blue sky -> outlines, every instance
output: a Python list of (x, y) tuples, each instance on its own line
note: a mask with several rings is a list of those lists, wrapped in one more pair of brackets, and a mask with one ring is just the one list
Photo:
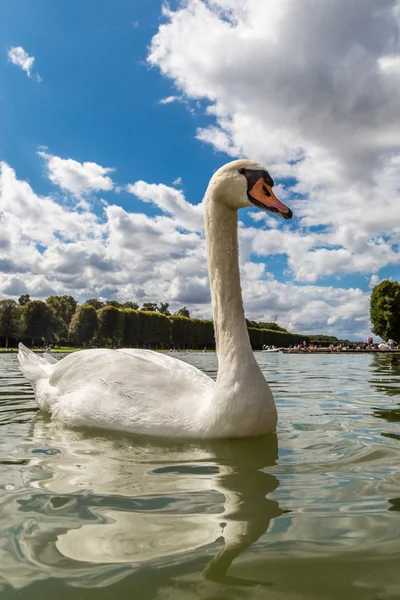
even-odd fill
[[(241, 211), (241, 253), (244, 299), (248, 317), (263, 320), (276, 319), (291, 330), (363, 337), (369, 334), (368, 301), (371, 286), (383, 278), (399, 279), (399, 236), (400, 142), (394, 132), (400, 123), (399, 3), (395, 0), (380, 5), (379, 1), (329, 4), (304, 0), (301, 11), (294, 0), (256, 2), (252, 0), (189, 0), (185, 3), (171, 2), (167, 11), (160, 0), (87, 0), (81, 3), (57, 3), (50, 0), (6, 0), (2, 3), (0, 75), (0, 159), (3, 164), (0, 207), (7, 231), (1, 245), (0, 297), (17, 297), (23, 288), (34, 297), (45, 297), (51, 293), (73, 293), (80, 301), (95, 296), (142, 301), (168, 301), (174, 309), (190, 302), (193, 315), (211, 316), (200, 209), (189, 221), (190, 204), (199, 205), (210, 176), (220, 165), (242, 155), (262, 162), (271, 171), (283, 199), (296, 213), (290, 224), (250, 210)], [(47, 213), (40, 225), (42, 209)]]
[[(147, 48), (161, 21), (161, 2), (152, 0), (145, 3), (130, 1), (89, 1), (73, 5), (66, 3), (57, 6), (48, 0), (32, 3), (27, 0), (23, 2), (6, 2), (0, 27), (3, 50), (0, 75), (2, 80), (1, 143), (2, 158), (17, 167), (21, 176), (28, 178), (40, 193), (46, 193), (48, 188), (43, 180), (43, 165), (34, 156), (39, 145), (46, 145), (56, 156), (71, 157), (79, 161), (89, 160), (116, 168), (121, 182), (139, 178), (170, 183), (183, 172), (191, 174), (187, 182), (199, 202), (210, 171), (226, 160), (222, 156), (218, 159), (206, 148), (194, 141), (196, 125), (207, 119), (196, 118), (180, 105), (160, 105), (159, 101), (173, 92), (171, 82), (160, 76), (159, 72), (146, 66)], [(6, 60), (6, 52), (10, 46), (23, 46), (35, 59), (35, 70), (42, 76), (44, 85), (33, 85), (22, 72)]]

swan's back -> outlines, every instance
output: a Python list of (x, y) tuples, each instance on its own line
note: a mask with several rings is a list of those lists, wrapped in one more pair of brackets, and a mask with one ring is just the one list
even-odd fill
[[(20, 357), (21, 368), (28, 379), (32, 381), (40, 408), (49, 410), (57, 418), (71, 425), (82, 426), (91, 426), (156, 435), (190, 436), (198, 434), (201, 427), (200, 408), (203, 412), (211, 398), (215, 382), (193, 366), (164, 354), (138, 349), (92, 349), (71, 354), (53, 365), (28, 351)], [(37, 377), (32, 374), (32, 363), (36, 363)]]
[(71, 354), (58, 362), (50, 375), (49, 384), (58, 388), (59, 391), (68, 391), (71, 385), (93, 381), (100, 381), (107, 385), (115, 385), (132, 397), (144, 397), (159, 404), (159, 397), (153, 397), (161, 392), (164, 399), (172, 402), (176, 397), (186, 391), (190, 393), (196, 390), (197, 385), (208, 385), (213, 384), (209, 377), (191, 365), (167, 355), (144, 349), (93, 349)]

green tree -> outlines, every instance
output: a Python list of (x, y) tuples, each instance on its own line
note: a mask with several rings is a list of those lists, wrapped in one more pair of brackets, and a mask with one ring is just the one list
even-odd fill
[(190, 313), (186, 306), (185, 306), (181, 308), (175, 313), (176, 316), (180, 316), (190, 318)]
[(98, 334), (101, 340), (111, 340), (113, 348), (121, 341), (123, 327), (123, 312), (118, 309), (118, 308), (111, 305), (108, 305), (98, 310)]
[(135, 347), (138, 345), (139, 337), (138, 311), (130, 308), (122, 309), (123, 325), (122, 338), (122, 342), (124, 347)]
[(69, 331), (71, 336), (78, 344), (82, 344), (84, 347), (90, 343), (96, 334), (97, 328), (97, 313), (95, 308), (91, 305), (84, 304), (78, 307), (71, 321)]
[(250, 340), (252, 348), (258, 350), (262, 348), (263, 344), (263, 330), (258, 328), (249, 327), (248, 330)]
[(247, 329), (248, 328), (258, 328), (259, 330), (260, 326), (259, 323), (255, 321), (252, 321), (246, 318)]
[(215, 348), (215, 339), (213, 323), (211, 320), (201, 320), (200, 331), (201, 335), (200, 340), (200, 347), (203, 348), (205, 347), (210, 348)]
[(24, 306), (26, 304), (30, 301), (30, 295), (28, 294), (24, 294), (19, 297), (18, 302), (20, 306)]
[(135, 302), (127, 301), (122, 304), (122, 307), (128, 309), (138, 310), (139, 307), (137, 303)]
[(273, 322), (259, 322), (258, 325), (261, 329), (275, 330), (280, 331), (286, 332), (288, 331), (277, 324)]
[(46, 303), (48, 305), (52, 308), (55, 314), (62, 319), (66, 326), (68, 327), (75, 312), (77, 307), (77, 302), (73, 297), (69, 295), (57, 296), (54, 295), (47, 298)]
[(148, 311), (138, 310), (138, 342), (140, 346), (145, 347), (151, 345), (152, 331), (152, 315), (155, 314), (154, 311)]
[(0, 337), (5, 338), (5, 345), (8, 349), (8, 342), (9, 338), (17, 338), (20, 332), (21, 318), (21, 309), (15, 301), (11, 299), (7, 299), (0, 301)]
[[(305, 340), (309, 345), (310, 341), (308, 336), (301, 334), (294, 334), (282, 331), (276, 330), (260, 329), (259, 331), (262, 335), (262, 344), (273, 345), (280, 347), (288, 347), (291, 345), (300, 344)], [(260, 340), (258, 336), (251, 333), (249, 328), (250, 341), (251, 340), (253, 349), (259, 349)]]
[(113, 306), (117, 308), (120, 308), (122, 305), (118, 301), (114, 300), (109, 300), (104, 304), (107, 306)]
[(169, 303), (166, 303), (160, 302), (160, 305), (158, 309), (158, 312), (167, 316), (170, 316), (169, 305)]
[(170, 320), (167, 315), (157, 312), (156, 313), (152, 312), (151, 331), (151, 338), (150, 342), (152, 346), (158, 348), (160, 344), (161, 348), (169, 347), (171, 340), (171, 324)]
[(92, 306), (97, 310), (103, 307), (104, 305), (104, 303), (100, 300), (97, 298), (94, 298), (86, 300), (84, 304), (87, 305)]
[(379, 336), (386, 341), (391, 338), (397, 342), (400, 342), (400, 284), (397, 282), (392, 282), (388, 280), (384, 280), (374, 287), (372, 291), (370, 305), (370, 318), (372, 326), (372, 330), (374, 334)]
[(141, 309), (142, 311), (153, 312), (157, 311), (157, 303), (153, 303), (147, 302), (145, 303), (144, 303), (142, 308)]
[(63, 321), (55, 315), (54, 311), (45, 302), (38, 300), (28, 301), (23, 307), (22, 312), (23, 335), (26, 337), (31, 338), (33, 346), (37, 339), (48, 341), (52, 341), (56, 338), (57, 334), (62, 333)]
[(190, 335), (189, 339), (190, 347), (194, 349), (200, 347), (202, 336), (201, 327), (203, 322), (199, 319), (190, 319), (191, 323), (190, 329), (189, 333)]
[(174, 345), (179, 348), (185, 348), (190, 345), (191, 335), (191, 319), (187, 317), (183, 316), (174, 315), (171, 319), (171, 338)]
[(138, 311), (138, 344), (144, 347), (169, 347), (171, 339), (171, 323), (169, 317), (158, 312), (152, 311)]

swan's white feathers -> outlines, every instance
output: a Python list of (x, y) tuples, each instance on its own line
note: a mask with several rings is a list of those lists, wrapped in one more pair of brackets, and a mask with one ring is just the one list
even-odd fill
[[(22, 372), (33, 382), (39, 406), (50, 411), (57, 419), (74, 426), (84, 425), (156, 435), (192, 437), (201, 436), (203, 421), (199, 412), (204, 410), (203, 396), (208, 398), (215, 384), (213, 380), (193, 366), (164, 354), (142, 349), (93, 349), (71, 354), (51, 365), (44, 359), (23, 348), (19, 355)], [(52, 371), (44, 376), (43, 369)]]
[(56, 358), (55, 358), (50, 354), (46, 352), (44, 352), (42, 356), (44, 360), (50, 364), (55, 364), (58, 362)]
[(32, 382), (33, 384), (42, 379), (48, 380), (52, 372), (53, 367), (48, 360), (44, 359), (31, 351), (20, 342), (18, 357), (21, 369), (26, 378)]

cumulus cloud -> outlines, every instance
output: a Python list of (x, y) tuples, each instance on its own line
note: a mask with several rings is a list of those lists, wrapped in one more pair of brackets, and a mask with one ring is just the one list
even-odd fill
[(107, 168), (92, 162), (87, 162), (81, 163), (72, 159), (64, 159), (39, 150), (38, 154), (45, 160), (49, 178), (53, 183), (63, 189), (76, 195), (85, 194), (94, 191), (108, 191), (112, 189), (114, 184), (108, 173), (113, 172), (114, 168)]
[(182, 100), (181, 99), (180, 97), (172, 95), (169, 96), (164, 98), (162, 98), (159, 102), (160, 104), (164, 104), (164, 105), (172, 103), (178, 101)]
[[(271, 252), (287, 254), (289, 270), (298, 282), (314, 283), (327, 276), (355, 273), (371, 274), (388, 265), (399, 264), (400, 144), (400, 105), (398, 101), (400, 89), (400, 8), (397, 0), (340, 0), (336, 1), (296, 0), (188, 0), (176, 10), (164, 9), (165, 20), (152, 40), (148, 60), (175, 83), (177, 89), (189, 99), (205, 101), (212, 124), (198, 129), (197, 138), (231, 157), (248, 156), (267, 165), (274, 177), (290, 179), (289, 202), (295, 211), (297, 230), (266, 231), (258, 235), (255, 244), (256, 251), (263, 257), (262, 244)], [(266, 217), (256, 217), (259, 224)]]
[[(400, 114), (397, 100), (398, 82), (396, 66), (400, 50), (398, 35), (398, 4), (396, 0), (362, 0), (329, 2), (325, 1), (267, 0), (261, 3), (256, 0), (188, 0), (180, 10), (166, 12), (167, 22), (153, 39), (148, 60), (178, 84), (179, 88), (192, 98), (206, 98), (210, 103), (210, 111), (216, 116), (217, 126), (210, 129), (210, 140), (222, 130), (236, 149), (270, 163), (300, 158), (314, 150), (325, 149), (351, 177), (367, 175), (381, 153), (399, 151), (400, 143), (392, 125), (400, 123)], [(207, 44), (203, 43), (207, 30)]]
[[(28, 77), (32, 77), (32, 69), (35, 57), (31, 56), (25, 51), (23, 47), (18, 46), (16, 47), (11, 47), (8, 51), (8, 60), (12, 63), (20, 67), (24, 71), (25, 71)], [(41, 77), (37, 73), (35, 76), (38, 82), (42, 81)]]
[(373, 274), (370, 279), (369, 286), (371, 288), (372, 288), (379, 284), (381, 280), (379, 276), (375, 274)]
[(142, 200), (142, 201), (151, 203), (157, 206), (164, 212), (173, 216), (176, 220), (177, 224), (190, 230), (203, 230), (203, 209), (202, 205), (194, 205), (187, 201), (181, 191), (162, 184), (150, 184), (143, 181), (139, 181), (134, 184), (127, 185), (128, 191)]

